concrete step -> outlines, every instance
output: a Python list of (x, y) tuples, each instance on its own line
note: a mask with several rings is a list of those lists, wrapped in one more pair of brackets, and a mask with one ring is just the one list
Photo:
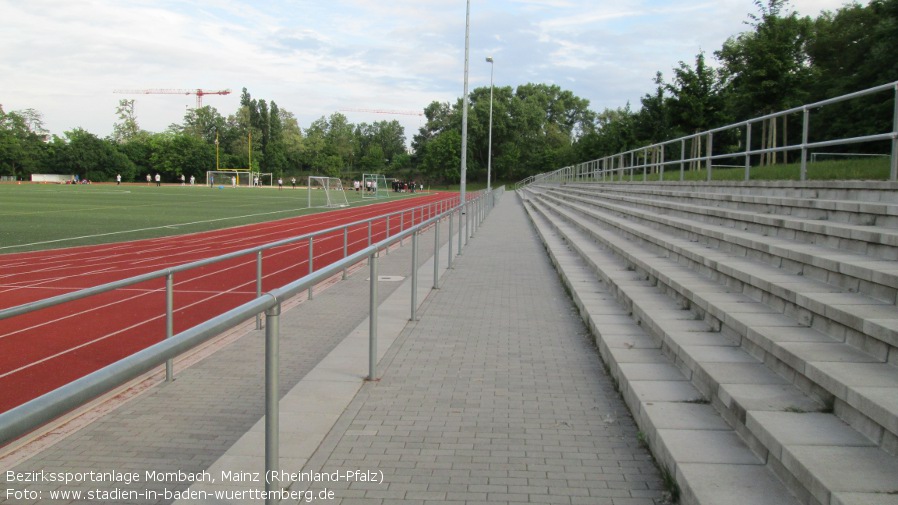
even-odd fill
[[(800, 448), (802, 444), (770, 434), (780, 433), (777, 423), (769, 426), (763, 413), (769, 412), (803, 416), (820, 409), (821, 404), (781, 378), (731, 340), (698, 321), (683, 316), (682, 306), (669, 298), (667, 307), (660, 305), (656, 289), (638, 272), (616, 266), (609, 260), (610, 253), (599, 247), (581, 229), (553, 217), (552, 226), (568, 240), (568, 247), (574, 250), (595, 269), (600, 278), (623, 302), (640, 326), (635, 329), (623, 330), (616, 324), (609, 330), (607, 324), (592, 323), (604, 356), (611, 357), (611, 372), (623, 376), (631, 373), (643, 378), (661, 378), (665, 380), (635, 383), (624, 393), (629, 403), (646, 407), (638, 417), (647, 426), (662, 426), (668, 415), (662, 414), (657, 422), (643, 418), (653, 410), (656, 401), (702, 405), (700, 393), (715, 407), (755, 453), (779, 474), (803, 503), (830, 503), (829, 498), (848, 488), (840, 484), (830, 485), (825, 477), (819, 477), (804, 470), (815, 463), (803, 455), (814, 452)], [(683, 448), (691, 445), (659, 428), (656, 443), (662, 461), (678, 465), (677, 478), (687, 480), (691, 473), (714, 469), (716, 463), (695, 461)], [(832, 414), (819, 413), (801, 420), (820, 424), (833, 433), (831, 442), (837, 446), (845, 439), (888, 455), (879, 475), (898, 469), (893, 458)], [(678, 383), (671, 369), (658, 368), (658, 351), (674, 359), (678, 370), (691, 380), (691, 387)], [(887, 486), (871, 486), (856, 495), (879, 496)], [(654, 340), (635, 336), (640, 328), (656, 335)], [(797, 449), (784, 456), (782, 443)], [(550, 212), (541, 202), (533, 207), (540, 212)], [(718, 434), (710, 438), (722, 443), (729, 438)], [(689, 496), (690, 485), (684, 483), (684, 495)], [(706, 454), (699, 459), (713, 461), (713, 457)], [(737, 460), (726, 459), (727, 463), (740, 464)]]
[[(685, 266), (678, 263), (683, 261), (683, 252), (678, 250), (676, 258), (670, 259), (667, 252), (649, 252), (616, 233), (595, 226), (596, 222), (567, 208), (563, 209), (549, 200), (539, 200), (541, 204), (591, 237), (609, 247), (678, 300), (681, 305), (692, 309), (711, 325), (713, 331), (724, 333), (735, 339), (753, 355), (806, 392), (812, 394), (839, 411), (839, 415), (893, 452), (898, 448), (898, 403), (875, 389), (872, 397), (854, 388), (847, 387), (840, 377), (831, 375), (830, 370), (843, 374), (845, 369), (880, 365), (884, 375), (894, 374), (898, 386), (898, 369), (877, 356), (862, 352), (833, 337), (833, 327), (809, 328), (799, 312), (796, 318), (781, 314), (760, 302), (766, 297), (752, 298), (742, 293), (743, 286), (733, 286), (733, 267), (722, 255), (709, 264), (710, 273), (697, 270), (708, 277), (702, 279)], [(728, 276), (723, 284), (711, 280), (722, 273)], [(643, 234), (641, 238), (654, 240), (658, 237)], [(720, 292), (723, 287), (732, 292), (722, 296)], [(615, 223), (622, 228), (630, 223)], [(782, 335), (767, 338), (772, 332)], [(760, 271), (764, 265), (753, 265)], [(704, 261), (697, 251), (698, 261)], [(826, 348), (814, 344), (829, 344)]]
[[(715, 411), (711, 406), (700, 401), (701, 395), (689, 382), (687, 377), (661, 352), (660, 348), (615, 300), (605, 284), (582, 260), (577, 253), (567, 248), (562, 238), (540, 214), (529, 212), (553, 262), (595, 337), (604, 361), (637, 422), (642, 439), (647, 444), (668, 482), (668, 488), (676, 488), (683, 505), (724, 503), (733, 496), (739, 496), (742, 504), (796, 504), (800, 503)], [(623, 268), (619, 273), (625, 278), (634, 276)], [(635, 286), (645, 282), (639, 279), (631, 279)]]
[[(725, 245), (739, 242), (737, 232), (715, 230), (710, 226), (687, 222), (634, 209), (597, 205), (595, 201), (584, 201), (557, 198), (555, 193), (546, 193), (542, 197), (590, 218), (615, 227), (642, 240), (652, 243), (660, 249), (687, 259), (711, 276), (719, 273), (755, 290), (754, 298), (773, 304), (782, 311), (795, 310), (805, 312), (802, 322), (833, 335), (836, 330), (830, 326), (829, 320), (845, 327), (849, 332), (840, 330), (845, 339), (856, 344), (882, 361), (898, 358), (895, 348), (898, 344), (898, 314), (893, 303), (857, 292), (819, 280), (817, 276), (794, 274), (777, 267), (782, 264), (772, 261), (769, 254), (761, 257), (750, 254), (743, 258), (743, 250), (727, 251)], [(754, 244), (746, 247), (753, 251), (771, 250), (771, 244), (763, 242), (760, 237), (746, 236), (742, 242)], [(694, 239), (695, 234), (710, 237), (716, 242), (718, 251), (710, 251)], [(691, 234), (686, 239), (668, 231), (685, 229)], [(831, 256), (826, 258), (838, 269), (842, 268), (838, 260)], [(887, 287), (880, 283), (880, 290), (871, 289), (881, 295)], [(617, 217), (624, 213), (631, 219), (623, 221)], [(764, 299), (769, 295), (775, 296), (778, 300)]]
[[(835, 184), (831, 181), (715, 181), (711, 182), (699, 181), (632, 182), (634, 183), (619, 182), (609, 183), (613, 185), (637, 185), (644, 188), (690, 192), (714, 193), (726, 195), (739, 195), (810, 199), (815, 200), (832, 200), (846, 202), (898, 204), (898, 182), (888, 181), (839, 181)], [(600, 183), (600, 179), (591, 183)]]
[(583, 204), (599, 207), (610, 211), (642, 216), (663, 226), (673, 227), (687, 234), (696, 234), (701, 241), (713, 244), (725, 243), (738, 252), (781, 265), (790, 271), (813, 277), (870, 295), (893, 304), (898, 300), (898, 269), (895, 262), (898, 257), (898, 230), (886, 230), (877, 226), (840, 225), (824, 221), (801, 220), (771, 215), (660, 201), (631, 196), (554, 190), (551, 194)]
[(818, 198), (775, 196), (764, 194), (739, 194), (708, 191), (707, 186), (693, 187), (688, 191), (677, 188), (648, 186), (642, 183), (624, 184), (583, 183), (566, 185), (567, 188), (576, 188), (588, 194), (614, 193), (620, 195), (639, 196), (652, 199), (745, 211), (761, 214), (771, 214), (811, 220), (821, 220), (856, 225), (874, 226), (886, 228), (898, 228), (898, 203), (866, 202), (855, 199), (845, 200), (830, 200)]

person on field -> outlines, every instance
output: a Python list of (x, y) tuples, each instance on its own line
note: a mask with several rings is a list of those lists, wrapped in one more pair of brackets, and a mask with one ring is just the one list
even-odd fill
[(193, 174), (190, 179), (190, 184), (192, 187), (195, 183), (195, 177)]
[(278, 180), (278, 189), (281, 190), (283, 185), (283, 180), (284, 179), (280, 178)]
[(118, 174), (116, 176), (116, 184), (119, 185), (121, 184), (121, 176), (122, 175)]
[(149, 186), (151, 184), (152, 176), (149, 174), (148, 173), (146, 177), (147, 185)]
[(161, 178), (160, 174), (156, 173), (155, 176), (155, 178), (156, 186), (159, 187), (161, 186)]
[(296, 178), (294, 177), (291, 178), (292, 189), (296, 190)]

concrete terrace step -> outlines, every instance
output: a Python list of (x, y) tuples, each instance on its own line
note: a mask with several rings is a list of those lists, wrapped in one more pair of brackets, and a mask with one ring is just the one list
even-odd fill
[(856, 291), (889, 303), (894, 303), (898, 297), (898, 267), (893, 260), (873, 258), (861, 253), (843, 249), (835, 249), (822, 245), (795, 242), (787, 238), (777, 237), (778, 233), (761, 233), (738, 230), (732, 227), (704, 222), (696, 222), (685, 217), (662, 216), (656, 211), (635, 211), (630, 207), (597, 200), (597, 194), (582, 197), (568, 194), (560, 197), (598, 207), (622, 214), (634, 212), (646, 219), (693, 236), (702, 242), (716, 247), (723, 243), (731, 250), (779, 266), (787, 271), (835, 284), (847, 291)]
[(668, 187), (660, 188), (654, 185), (632, 184), (574, 183), (567, 186), (594, 193), (614, 192), (618, 194), (637, 195), (677, 202), (687, 202), (715, 207), (723, 207), (735, 210), (745, 210), (762, 214), (771, 214), (791, 216), (797, 218), (816, 220), (825, 220), (843, 223), (891, 228), (898, 228), (898, 203), (867, 202), (854, 200), (832, 200), (813, 198), (724, 193), (707, 191), (703, 188), (692, 188), (688, 191), (680, 190), (672, 190)]
[[(556, 217), (542, 218), (543, 213), (553, 212), (543, 203), (534, 203), (531, 216), (544, 231), (550, 218), (554, 229), (566, 239), (579, 258), (590, 264), (599, 278), (627, 307), (640, 326), (608, 325), (589, 312), (605, 305), (577, 294), (585, 282), (572, 283), (572, 291), (596, 336), (600, 347), (628, 402), (647, 433), (656, 456), (670, 468), (674, 466), (687, 503), (719, 503), (721, 499), (700, 499), (714, 495), (709, 486), (740, 482), (748, 475), (757, 480), (760, 469), (751, 466), (750, 459), (738, 460), (738, 452), (722, 451), (720, 462), (705, 453), (698, 462), (689, 452), (709, 442), (716, 449), (738, 446), (733, 428), (769, 468), (776, 471), (803, 503), (829, 503), (844, 491), (857, 498), (875, 498), (890, 491), (888, 477), (898, 466), (893, 458), (830, 413), (805, 414), (823, 409), (823, 405), (777, 375), (738, 345), (739, 341), (698, 320), (675, 299), (661, 296), (654, 284), (636, 269), (623, 268), (610, 252), (597, 245), (583, 229)], [(821, 452), (840, 447), (846, 439), (854, 447), (868, 448), (867, 455), (882, 453), (885, 463), (861, 490), (814, 470)], [(741, 295), (727, 293), (727, 288), (697, 279), (691, 283), (695, 288), (715, 290), (716, 296), (733, 305)], [(791, 423), (805, 425), (806, 433), (820, 433), (818, 438), (794, 440), (783, 426)], [(684, 411), (689, 413), (685, 426), (694, 431), (699, 425), (715, 433), (682, 433), (675, 429)], [(699, 391), (724, 415), (725, 425), (709, 416), (709, 406), (701, 404)], [(676, 367), (658, 362), (658, 353), (675, 359)], [(747, 312), (765, 312), (758, 304), (744, 301)], [(658, 257), (648, 253), (640, 254), (643, 261)], [(769, 498), (758, 503), (787, 503)], [(859, 453), (843, 457), (866, 457)], [(733, 466), (721, 467), (722, 460)], [(646, 337), (646, 329), (654, 338)]]
[[(798, 319), (785, 316), (758, 301), (768, 302), (764, 296), (748, 296), (742, 293), (744, 286), (735, 286), (734, 292), (722, 297), (719, 290), (724, 286), (708, 278), (696, 280), (696, 274), (676, 261), (684, 258), (684, 250), (678, 248), (674, 253), (676, 259), (668, 259), (668, 251), (648, 252), (615, 233), (595, 228), (595, 221), (560, 208), (544, 199), (541, 204), (582, 230), (586, 234), (612, 248), (688, 307), (694, 310), (713, 325), (713, 329), (731, 335), (753, 354), (803, 389), (839, 409), (839, 414), (893, 452), (898, 451), (898, 401), (887, 396), (874, 398), (845, 386), (840, 376), (860, 372), (860, 368), (879, 365), (883, 375), (894, 375), (898, 386), (898, 369), (876, 357), (860, 351), (830, 336), (834, 329), (825, 325), (818, 329), (806, 327), (812, 321), (799, 312), (792, 311)], [(705, 252), (711, 259), (701, 258), (702, 250), (693, 251), (699, 265), (710, 272), (698, 271), (716, 278), (719, 271), (728, 277), (727, 285), (732, 286), (741, 262), (743, 278), (740, 282), (763, 278), (765, 265), (743, 263), (747, 260), (732, 260), (719, 251)], [(806, 290), (815, 288), (807, 279), (797, 278), (790, 286), (797, 296), (811, 296)], [(644, 231), (637, 236), (651, 243), (659, 232)], [(773, 288), (754, 281), (758, 288), (769, 294)], [(686, 240), (681, 247), (691, 247)], [(630, 224), (617, 223), (621, 228)]]
[[(800, 503), (724, 421), (711, 406), (701, 401), (701, 393), (690, 384), (687, 376), (664, 355), (660, 347), (629, 315), (629, 311), (619, 305), (609, 290), (616, 286), (603, 281), (582, 260), (579, 253), (567, 247), (561, 235), (557, 234), (545, 217), (528, 209), (551, 258), (595, 338), (604, 361), (638, 424), (643, 437), (664, 472), (676, 481), (683, 504), (707, 504), (724, 503), (733, 496), (738, 496), (742, 504), (796, 504)], [(634, 287), (641, 287), (646, 282), (627, 269), (620, 268), (611, 272), (619, 282)]]
[[(759, 181), (716, 181), (712, 183), (701, 181), (684, 181), (680, 182), (668, 181), (663, 183), (653, 182), (635, 182), (628, 185), (667, 190), (677, 190), (691, 192), (715, 193), (729, 195), (740, 195), (812, 199), (819, 200), (833, 200), (851, 202), (898, 204), (898, 182), (886, 181), (839, 181), (835, 183), (831, 181)], [(609, 184), (619, 185), (628, 184), (617, 182)]]
[(733, 227), (750, 228), (769, 235), (773, 231), (785, 236), (812, 243), (825, 242), (833, 247), (848, 248), (890, 259), (898, 258), (894, 249), (898, 243), (898, 230), (875, 225), (863, 225), (843, 223), (826, 219), (800, 218), (774, 212), (759, 212), (731, 209), (694, 203), (687, 204), (620, 194), (616, 192), (604, 192), (602, 197), (650, 205), (662, 205), (670, 211), (689, 213), (701, 220), (731, 222)]
[[(543, 197), (583, 215), (607, 224), (694, 262), (711, 275), (716, 271), (757, 290), (753, 297), (761, 301), (768, 294), (776, 296), (779, 300), (763, 300), (789, 312), (791, 306), (808, 313), (801, 316), (804, 322), (830, 333), (834, 330), (827, 321), (833, 321), (855, 332), (846, 334), (845, 339), (872, 353), (882, 361), (898, 359), (898, 314), (894, 306), (895, 288), (878, 283), (874, 286), (866, 286), (859, 294), (854, 288), (830, 284), (820, 279), (821, 275), (804, 275), (804, 268), (797, 273), (779, 268), (781, 256), (770, 252), (777, 248), (788, 249), (788, 245), (774, 239), (763, 240), (755, 235), (678, 218), (672, 218), (645, 211), (575, 197), (559, 198), (556, 192), (548, 192)], [(720, 251), (708, 252), (708, 247), (696, 242), (695, 236), (705, 237), (719, 247)], [(843, 256), (808, 256), (822, 257), (837, 269), (843, 268), (837, 259)], [(870, 276), (883, 279), (884, 283), (894, 283), (898, 278), (893, 277), (890, 282), (882, 272), (865, 272)], [(688, 233), (687, 238), (670, 237), (671, 230)], [(739, 249), (729, 252), (723, 244), (737, 244), (747, 250)], [(620, 214), (634, 219), (624, 221), (619, 219)], [(874, 297), (868, 296), (871, 292), (880, 296)]]

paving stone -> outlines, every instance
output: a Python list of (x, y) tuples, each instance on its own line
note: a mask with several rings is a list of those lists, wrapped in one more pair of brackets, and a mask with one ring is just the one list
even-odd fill
[[(367, 431), (385, 452), (367, 453), (364, 464), (383, 469), (390, 491), (414, 470), (389, 465), (392, 451), (404, 450), (402, 443), (383, 432), (383, 426), (394, 423), (399, 412), (411, 430), (422, 435), (420, 443), (436, 445), (436, 463), (451, 463), (453, 490), (431, 489), (414, 491), (445, 493), (442, 499), (479, 503), (571, 503), (571, 498), (589, 498), (609, 491), (608, 482), (622, 483), (613, 496), (630, 499), (635, 503), (662, 503), (661, 490), (648, 488), (647, 482), (661, 482), (654, 466), (638, 469), (639, 479), (627, 480), (637, 469), (625, 465), (651, 459), (646, 450), (636, 441), (637, 427), (606, 374), (586, 328), (566, 294), (514, 195), (506, 195), (454, 263), (455, 269), (445, 276), (440, 291), (433, 292), (419, 311), (420, 320), (405, 329), (383, 360), (381, 380), (364, 386), (307, 466), (333, 472), (345, 463), (344, 455), (356, 449), (357, 441), (349, 434)], [(597, 317), (603, 327), (621, 336), (614, 343), (631, 352), (624, 344), (632, 322), (615, 309)], [(415, 498), (435, 499), (409, 490), (405, 496), (390, 503), (414, 503)], [(433, 467), (431, 477), (449, 477), (447, 469)], [(637, 362), (657, 358), (632, 355)]]

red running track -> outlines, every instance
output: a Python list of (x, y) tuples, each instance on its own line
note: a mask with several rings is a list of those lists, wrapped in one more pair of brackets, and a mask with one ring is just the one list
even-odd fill
[[(27, 253), (0, 255), (0, 309), (7, 308), (159, 270), (395, 212), (405, 212), (390, 219), (390, 236), (411, 225), (413, 207), (425, 206), (424, 220), (432, 216), (438, 202), (457, 204), (457, 194), (438, 194), (202, 233), (129, 242)], [(165, 278), (150, 281), (0, 321), (0, 412), (6, 411), (162, 340), (165, 336)], [(253, 299), (256, 293), (256, 256), (252, 254), (174, 275), (174, 330), (175, 334)], [(263, 293), (300, 278), (309, 273), (308, 241), (267, 250), (263, 256)], [(313, 264), (315, 271), (343, 258), (343, 231), (313, 239)], [(368, 224), (352, 227), (348, 233), (349, 255), (368, 246)], [(372, 226), (374, 243), (386, 237), (386, 219), (377, 219)], [(414, 211), (414, 223), (421, 222), (421, 210)]]

